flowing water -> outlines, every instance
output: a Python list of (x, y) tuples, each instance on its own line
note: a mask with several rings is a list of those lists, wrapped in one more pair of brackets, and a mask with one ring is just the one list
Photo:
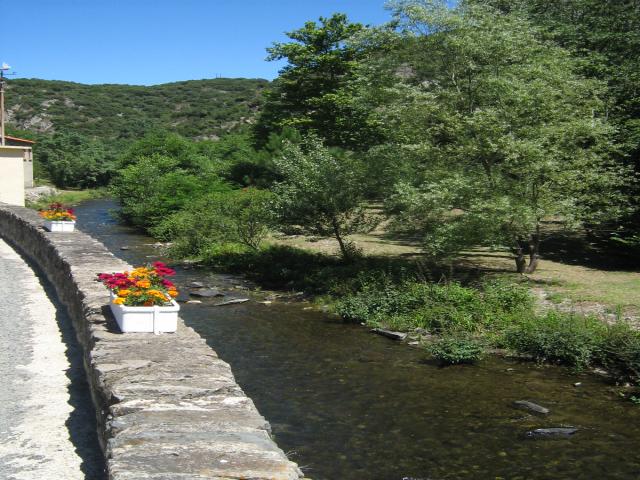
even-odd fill
[[(477, 365), (441, 368), (426, 360), (423, 352), (372, 334), (362, 327), (347, 325), (312, 309), (304, 302), (275, 301), (269, 305), (258, 303), (265, 295), (237, 289), (244, 282), (238, 277), (214, 274), (204, 269), (178, 267), (176, 281), (182, 287), (195, 280), (221, 289), (231, 297), (249, 296), (254, 301), (223, 307), (212, 306), (220, 299), (182, 305), (181, 316), (231, 365), (238, 382), (271, 424), (278, 445), (314, 480), (491, 479), (640, 479), (640, 408), (617, 399), (614, 390), (604, 381), (589, 374), (576, 375), (563, 368), (491, 358)], [(151, 239), (120, 225), (107, 213), (118, 205), (107, 199), (86, 202), (77, 208), (79, 228), (103, 242), (115, 254), (135, 265), (159, 257)], [(572, 426), (580, 430), (569, 438), (531, 439), (524, 434), (534, 428)], [(531, 400), (552, 410), (543, 417), (512, 407), (516, 400)]]

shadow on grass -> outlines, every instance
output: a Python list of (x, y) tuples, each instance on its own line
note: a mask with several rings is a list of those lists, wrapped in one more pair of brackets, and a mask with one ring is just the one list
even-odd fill
[(612, 241), (604, 235), (567, 233), (556, 233), (543, 241), (541, 248), (541, 256), (543, 260), (547, 259), (570, 265), (578, 265), (590, 268), (608, 271), (625, 271), (629, 272), (640, 271), (640, 256), (637, 251), (618, 243)]
[[(447, 279), (451, 273), (449, 267), (424, 260), (400, 255), (392, 257), (368, 255), (345, 261), (338, 257), (289, 246), (274, 245), (258, 251), (238, 251), (219, 252), (205, 257), (205, 263), (221, 271), (232, 273), (241, 273), (263, 288), (272, 289), (303, 291), (309, 294), (330, 294), (340, 296), (358, 290), (364, 277), (385, 276), (396, 283), (406, 279), (415, 279), (430, 282), (439, 282)], [(456, 266), (453, 272), (453, 279), (465, 285), (482, 279), (486, 274), (505, 271), (478, 267), (470, 264)]]

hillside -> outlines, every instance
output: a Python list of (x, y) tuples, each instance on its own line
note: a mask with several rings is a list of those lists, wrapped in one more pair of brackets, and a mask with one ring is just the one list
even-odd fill
[(110, 84), (88, 85), (70, 82), (33, 79), (17, 79), (8, 81), (6, 107), (8, 115), (9, 127), (40, 133), (52, 133), (56, 131), (68, 131), (103, 139), (122, 139), (138, 137), (148, 129), (160, 127), (167, 128), (187, 137), (203, 139), (217, 137), (252, 121), (260, 105), (260, 92), (270, 82), (260, 79), (219, 79), (186, 81), (152, 86), (139, 86)]

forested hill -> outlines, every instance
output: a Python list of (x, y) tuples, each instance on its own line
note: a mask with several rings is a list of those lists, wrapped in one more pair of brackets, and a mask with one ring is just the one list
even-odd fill
[(220, 78), (214, 79), (186, 81), (152, 86), (140, 86), (109, 84), (89, 85), (70, 82), (33, 79), (15, 79), (8, 82), (6, 105), (10, 127), (39, 133), (70, 132), (103, 139), (122, 139), (138, 137), (150, 129), (157, 128), (169, 129), (187, 137), (198, 138), (214, 138), (252, 122), (258, 111), (261, 91), (270, 82), (262, 79), (234, 79)]

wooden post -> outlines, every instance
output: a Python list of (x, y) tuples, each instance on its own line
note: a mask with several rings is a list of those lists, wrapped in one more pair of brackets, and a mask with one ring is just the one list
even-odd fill
[(0, 145), (5, 146), (5, 128), (4, 105), (4, 79), (0, 71)]

